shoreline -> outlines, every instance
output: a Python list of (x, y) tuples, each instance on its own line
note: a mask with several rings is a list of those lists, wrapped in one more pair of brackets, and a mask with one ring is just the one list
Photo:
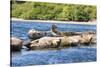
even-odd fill
[(90, 22), (82, 22), (70, 21), (60, 21), (48, 20), (27, 20), (16, 18), (11, 18), (11, 21), (20, 21), (29, 22), (33, 22), (31, 23), (35, 22), (39, 22), (43, 23), (41, 22), (52, 23), (59, 23), (72, 24), (76, 24), (89, 25), (96, 25), (98, 23), (96, 21)]

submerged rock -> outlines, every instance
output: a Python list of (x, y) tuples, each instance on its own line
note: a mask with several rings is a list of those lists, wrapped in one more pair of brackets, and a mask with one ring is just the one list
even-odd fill
[(20, 51), (21, 50), (23, 41), (20, 39), (15, 37), (11, 37), (10, 40), (11, 44), (10, 42), (11, 51)]

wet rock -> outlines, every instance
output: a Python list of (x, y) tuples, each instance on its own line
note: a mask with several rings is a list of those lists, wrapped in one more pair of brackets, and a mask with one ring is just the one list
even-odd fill
[(59, 47), (60, 43), (60, 39), (56, 37), (45, 37), (35, 40), (32, 41), (30, 47), (32, 49), (42, 49), (45, 48), (43, 49), (50, 48), (55, 48)]
[(93, 36), (94, 38), (93, 34), (83, 34), (81, 35), (80, 44), (88, 45), (92, 42)]
[(31, 42), (28, 48), (33, 49), (42, 49), (45, 48), (43, 49), (52, 48), (56, 48), (68, 46), (76, 46), (79, 42), (80, 36), (75, 36), (71, 37), (43, 37), (39, 39), (31, 41)]
[(96, 35), (93, 35), (91, 42), (91, 44), (96, 44), (97, 43), (97, 39)]
[(11, 37), (10, 40), (11, 44), (10, 42), (11, 51), (20, 51), (21, 50), (23, 41), (20, 39), (15, 37)]
[(63, 46), (61, 47), (66, 46), (77, 46), (79, 43), (79, 41), (81, 37), (79, 36), (72, 36), (66, 37), (66, 36), (62, 38), (61, 41), (60, 46)]
[(31, 49), (42, 49), (53, 48), (66, 47), (79, 46), (80, 43), (80, 47), (82, 45), (83, 47), (83, 43), (85, 45), (89, 45), (93, 42), (96, 41), (95, 34), (85, 33), (81, 35), (68, 36), (58, 37), (43, 37), (39, 39), (33, 40), (27, 44), (27, 47)]

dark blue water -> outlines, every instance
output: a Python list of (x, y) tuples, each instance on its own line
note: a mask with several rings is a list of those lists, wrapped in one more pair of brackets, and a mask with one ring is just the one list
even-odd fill
[[(88, 47), (84, 46), (86, 47), (73, 47), (56, 50), (44, 50), (26, 51), (25, 49), (21, 49), (23, 50), (19, 53), (11, 53), (13, 54), (12, 57), (11, 62), (12, 60), (12, 66), (22, 66), (27, 65), (25, 66), (30, 65), (41, 65), (48, 64), (69, 63), (83, 62), (87, 62), (96, 61), (96, 47)], [(11, 23), (11, 36), (15, 36), (20, 38), (24, 40), (27, 40), (28, 39), (27, 34), (27, 33), (29, 30), (34, 28), (35, 29), (41, 31), (50, 31), (51, 25), (53, 24), (49, 23), (39, 23), (35, 22), (33, 23), (29, 22), (25, 22), (25, 23), (21, 21), (11, 21), (14, 23)], [(58, 23), (56, 24), (57, 26), (59, 31), (76, 31), (74, 32), (78, 31), (76, 32), (92, 31), (96, 31), (96, 25), (88, 25), (72, 24), (64, 24)]]
[[(27, 32), (31, 29), (35, 29), (41, 31), (50, 31), (52, 23), (39, 23), (35, 22), (33, 23), (29, 22), (25, 22), (25, 23), (21, 21), (12, 21), (15, 22), (10, 24), (12, 24), (11, 27), (11, 33), (9, 33), (13, 36), (16, 36), (20, 38), (25, 40), (28, 39), (27, 34)], [(73, 24), (64, 24), (59, 23), (55, 24), (57, 25), (59, 31), (73, 31), (78, 32), (91, 31), (96, 31), (96, 26), (94, 25), (87, 25)]]

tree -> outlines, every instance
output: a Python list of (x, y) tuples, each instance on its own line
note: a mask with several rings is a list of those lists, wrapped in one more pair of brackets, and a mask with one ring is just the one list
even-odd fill
[(88, 21), (94, 19), (96, 19), (96, 6), (89, 6), (83, 5), (67, 4), (63, 4), (57, 3), (59, 4), (52, 3), (34, 2), (27, 2), (21, 1), (11, 0), (13, 1), (11, 8), (12, 9), (11, 13), (12, 17), (27, 19), (36, 19), (51, 20), (63, 20), (67, 21), (65, 20), (70, 21)]

